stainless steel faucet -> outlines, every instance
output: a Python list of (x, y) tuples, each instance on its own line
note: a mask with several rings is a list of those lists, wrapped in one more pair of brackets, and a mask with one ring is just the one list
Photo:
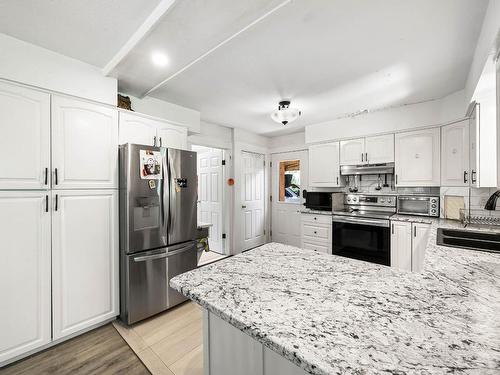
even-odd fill
[(484, 208), (486, 210), (494, 210), (496, 209), (497, 201), (500, 196), (500, 190), (498, 190), (490, 196)]

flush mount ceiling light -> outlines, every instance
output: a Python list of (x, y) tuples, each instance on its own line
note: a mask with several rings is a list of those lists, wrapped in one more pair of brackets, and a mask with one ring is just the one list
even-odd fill
[(301, 115), (301, 111), (295, 108), (290, 108), (290, 100), (284, 100), (279, 102), (278, 109), (271, 113), (271, 118), (275, 121), (284, 125), (286, 125), (291, 122), (297, 119)]
[(168, 58), (164, 53), (157, 51), (152, 53), (151, 57), (153, 64), (159, 67), (163, 67), (167, 65), (168, 63)]

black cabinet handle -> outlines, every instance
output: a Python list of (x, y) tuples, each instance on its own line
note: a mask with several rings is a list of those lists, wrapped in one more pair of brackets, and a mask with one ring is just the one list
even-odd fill
[(154, 142), (153, 146), (156, 146), (156, 142), (157, 138), (158, 137), (154, 136)]
[(414, 231), (414, 237), (416, 238), (417, 235), (416, 230), (416, 226), (413, 227)]
[(468, 181), (467, 176), (468, 172), (466, 171), (464, 171), (463, 174), (463, 179), (464, 183), (467, 183)]
[(48, 206), (49, 197), (47, 194), (45, 197), (45, 212), (48, 212), (49, 207)]
[(339, 177), (336, 177), (336, 183), (338, 186), (339, 182)]
[(48, 183), (48, 169), (46, 166), (45, 171), (44, 180), (44, 184), (47, 185)]
[(55, 185), (59, 184), (58, 183), (58, 170), (59, 169), (55, 168)]
[(162, 147), (162, 137), (159, 137), (159, 146)]
[(58, 209), (58, 194), (56, 194), (55, 197), (55, 211), (59, 210)]
[(392, 224), (392, 234), (394, 234), (394, 224)]
[(362, 152), (361, 156), (362, 154), (362, 163), (364, 160), (364, 154)]
[(396, 173), (395, 178), (395, 182), (397, 186), (398, 183), (398, 176)]

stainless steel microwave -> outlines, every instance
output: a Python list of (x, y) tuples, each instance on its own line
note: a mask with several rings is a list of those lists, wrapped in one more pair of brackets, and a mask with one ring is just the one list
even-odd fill
[(424, 216), (439, 217), (439, 202), (440, 198), (437, 196), (411, 196), (403, 195), (397, 198), (397, 214), (417, 215)]

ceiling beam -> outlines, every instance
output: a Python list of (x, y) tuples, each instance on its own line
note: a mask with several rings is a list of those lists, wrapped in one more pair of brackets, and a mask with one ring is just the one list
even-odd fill
[(106, 76), (110, 75), (115, 68), (150, 31), (161, 17), (170, 9), (175, 2), (175, 0), (161, 0), (152, 12), (141, 25), (132, 35), (120, 49), (106, 65), (102, 70), (103, 74)]
[(269, 16), (284, 6), (290, 3), (293, 0), (285, 0), (272, 9), (249, 24), (240, 30), (224, 40), (195, 59), (182, 68), (142, 94), (140, 98), (147, 96), (159, 88), (164, 85), (169, 81), (189, 68), (205, 58), (218, 49), (242, 33), (249, 29)]

